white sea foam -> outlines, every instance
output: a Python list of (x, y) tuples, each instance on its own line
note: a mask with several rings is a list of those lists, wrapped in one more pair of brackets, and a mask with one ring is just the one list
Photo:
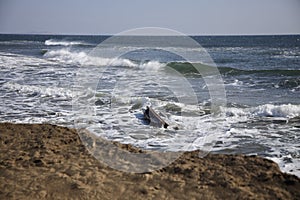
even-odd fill
[(89, 56), (86, 52), (81, 52), (83, 51), (77, 52), (72, 52), (68, 49), (61, 49), (57, 50), (53, 50), (46, 52), (45, 57), (52, 60), (58, 61), (69, 64), (91, 65), (96, 66), (120, 66), (118, 65), (132, 67), (136, 66), (136, 64), (131, 61), (127, 59), (123, 59), (113, 58), (114, 59), (109, 58), (105, 58)]
[(71, 90), (68, 88), (50, 87), (39, 86), (31, 85), (23, 85), (18, 83), (12, 82), (8, 82), (4, 84), (3, 87), (4, 88), (10, 91), (16, 91), (20, 93), (27, 94), (31, 94), (35, 93), (37, 95), (53, 97), (63, 97), (68, 99), (72, 98), (73, 94), (72, 90)]
[[(277, 163), (280, 168), (283, 172), (290, 173), (291, 173), (299, 177), (300, 177), (300, 159), (294, 159), (289, 155), (282, 157), (266, 157), (269, 159)], [(283, 160), (290, 160), (293, 162), (286, 162)]]
[(239, 79), (235, 79), (233, 83), (227, 84), (230, 85), (235, 86), (239, 86), (243, 85), (243, 82), (238, 80)]
[(246, 118), (243, 119), (247, 119), (247, 117), (274, 117), (290, 118), (299, 117), (300, 115), (300, 105), (286, 104), (278, 105), (268, 104), (264, 104), (266, 105), (261, 105), (256, 107), (246, 108), (237, 108), (231, 107), (225, 108), (221, 108), (224, 113), (228, 116), (232, 116), (239, 117), (246, 117)]
[(0, 52), (0, 65), (2, 69), (5, 68), (23, 70), (29, 67), (35, 66), (46, 65), (50, 65), (54, 63), (48, 61), (44, 59), (33, 57), (20, 55), (18, 54), (8, 53), (4, 52)]
[(293, 58), (291, 59), (299, 58), (300, 56), (300, 51), (298, 49), (294, 49), (290, 50), (291, 49), (286, 49), (282, 51), (277, 55), (272, 56), (275, 58)]
[(72, 41), (60, 40), (50, 39), (45, 41), (45, 45), (50, 46), (65, 46), (80, 45), (92, 45), (81, 41)]
[[(282, 171), (294, 174), (300, 177), (299, 159), (299, 147), (298, 134), (299, 128), (295, 127), (293, 128), (287, 123), (269, 123), (268, 120), (276, 120), (288, 122), (290, 119), (300, 117), (300, 105), (286, 104), (277, 105), (271, 104), (265, 104), (254, 107), (244, 108), (227, 107), (229, 108), (221, 108), (226, 115), (226, 120), (231, 126), (229, 132), (231, 136), (222, 140), (222, 145), (220, 145), (216, 148), (213, 149), (216, 151), (226, 149), (232, 149), (230, 150), (250, 154), (254, 151), (254, 153), (259, 153), (258, 149), (262, 148), (262, 155), (266, 155), (267, 151), (268, 158), (274, 161), (278, 164)], [(287, 150), (285, 145), (288, 140), (289, 142), (289, 147)], [(247, 122), (240, 125), (239, 122)], [(237, 141), (239, 145), (235, 147)], [(285, 140), (281, 140), (284, 136)], [(265, 119), (265, 122), (261, 121)]]
[(134, 68), (148, 70), (156, 71), (166, 65), (157, 61), (151, 61), (142, 63), (138, 63), (125, 58), (111, 58), (97, 57), (91, 56), (85, 52), (81, 51), (77, 52), (73, 52), (66, 48), (62, 49), (49, 51), (44, 54), (44, 57), (50, 60), (61, 62), (68, 64), (79, 64), (82, 66), (118, 66)]
[(255, 108), (252, 112), (255, 115), (259, 116), (274, 117), (280, 117), (291, 118), (300, 116), (300, 105), (285, 104), (281, 105), (265, 104), (267, 105), (262, 105)]
[(153, 71), (157, 71), (166, 65), (163, 63), (161, 63), (157, 61), (149, 61), (151, 62), (141, 63), (139, 66), (140, 69), (143, 69)]

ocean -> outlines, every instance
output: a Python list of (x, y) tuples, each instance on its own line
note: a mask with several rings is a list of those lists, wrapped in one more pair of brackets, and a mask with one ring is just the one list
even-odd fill
[[(300, 177), (300, 35), (260, 36), (193, 36), (189, 37), (173, 36), (127, 36), (121, 37), (99, 36), (43, 35), (23, 35), (1, 34), (0, 39), (0, 121), (16, 123), (47, 123), (79, 128), (86, 128), (96, 135), (111, 140), (134, 145), (140, 148), (157, 151), (177, 151), (198, 149), (215, 153), (258, 155), (275, 161), (280, 167), (282, 171), (294, 174)], [(143, 109), (150, 106), (171, 126), (167, 129), (149, 126), (143, 119)], [(195, 41), (193, 45), (185, 41)]]

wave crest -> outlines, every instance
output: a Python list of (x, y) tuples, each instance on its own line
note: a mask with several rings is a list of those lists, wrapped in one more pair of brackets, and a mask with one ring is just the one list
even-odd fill
[[(169, 62), (160, 62), (156, 60), (149, 60), (145, 61), (137, 60), (133, 60), (126, 58), (118, 57), (120, 58), (115, 58), (95, 57), (90, 55), (83, 51), (71, 51), (68, 47), (60, 49), (54, 50), (43, 50), (42, 54), (47, 58), (69, 64), (91, 65), (98, 66), (111, 66), (128, 67), (147, 70), (151, 70), (156, 71), (166, 66), (175, 70), (182, 74), (189, 75), (197, 75), (200, 71), (204, 75), (215, 71), (216, 67), (219, 70), (220, 74), (227, 76), (253, 75), (274, 76), (292, 76), (290, 77), (300, 76), (300, 69), (261, 69), (263, 70), (240, 69), (231, 67), (213, 66), (199, 62), (192, 63), (188, 62), (179, 61)], [(287, 81), (283, 83), (278, 84), (279, 87), (299, 87), (299, 82), (298, 78), (293, 81)]]
[(77, 52), (73, 52), (66, 48), (66, 49), (53, 50), (47, 51), (45, 52), (44, 57), (49, 59), (52, 60), (69, 64), (78, 64), (82, 66), (110, 66), (127, 67), (146, 70), (151, 70), (156, 71), (163, 67), (166, 64), (155, 61), (139, 62), (124, 58), (114, 58), (94, 57), (89, 55), (85, 52), (81, 51)]
[(244, 117), (248, 118), (251, 117), (277, 117), (289, 119), (293, 118), (300, 117), (300, 105), (286, 104), (278, 105), (270, 104), (266, 104), (264, 105), (260, 105), (256, 107), (246, 108), (234, 108), (236, 107), (223, 108), (223, 112), (225, 112), (227, 116)]
[(45, 43), (46, 46), (76, 46), (74, 45), (79, 46), (91, 46), (91, 44), (85, 42), (79, 41), (70, 41), (64, 40), (48, 39), (50, 40), (46, 40)]

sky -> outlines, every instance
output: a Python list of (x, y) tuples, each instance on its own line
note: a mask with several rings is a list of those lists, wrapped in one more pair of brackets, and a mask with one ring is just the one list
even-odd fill
[(194, 35), (240, 35), (283, 34), (300, 34), (300, 0), (0, 0), (0, 33), (35, 34), (33, 33), (46, 34), (114, 34), (131, 29), (146, 27), (158, 27), (172, 29), (185, 34)]

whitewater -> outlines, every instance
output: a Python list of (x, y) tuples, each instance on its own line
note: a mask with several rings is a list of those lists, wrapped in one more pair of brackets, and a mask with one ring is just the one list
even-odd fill
[[(201, 49), (193, 47), (168, 45), (149, 47), (144, 38), (139, 38), (143, 46), (115, 44), (114, 46), (104, 46), (102, 52), (129, 52), (118, 57), (113, 57), (90, 54), (92, 50), (100, 43), (109, 37), (105, 36), (60, 36), (0, 35), (0, 96), (1, 100), (0, 111), (0, 121), (18, 123), (49, 123), (72, 127), (90, 124), (87, 128), (99, 136), (115, 141), (132, 144), (141, 148), (158, 151), (202, 150), (217, 153), (257, 155), (276, 161), (283, 171), (300, 176), (300, 59), (299, 36), (278, 36), (192, 37), (205, 48)], [(205, 71), (217, 68), (220, 73), (226, 93), (226, 105), (220, 105), (216, 110), (212, 108), (213, 100), (206, 80), (215, 78), (208, 74), (206, 78), (192, 66), (194, 65)], [(143, 109), (150, 104), (171, 126), (167, 129), (157, 129), (144, 124), (142, 117)], [(177, 52), (190, 55), (192, 59), (206, 53), (210, 55), (215, 65), (203, 56), (203, 59), (190, 62), (171, 52)], [(84, 116), (82, 109), (73, 105), (82, 100), (89, 106)], [(85, 81), (96, 80), (83, 89), (78, 82), (81, 78)], [(186, 98), (195, 95), (196, 101)], [(160, 44), (167, 40), (162, 38)], [(187, 86), (187, 91), (182, 90)]]

